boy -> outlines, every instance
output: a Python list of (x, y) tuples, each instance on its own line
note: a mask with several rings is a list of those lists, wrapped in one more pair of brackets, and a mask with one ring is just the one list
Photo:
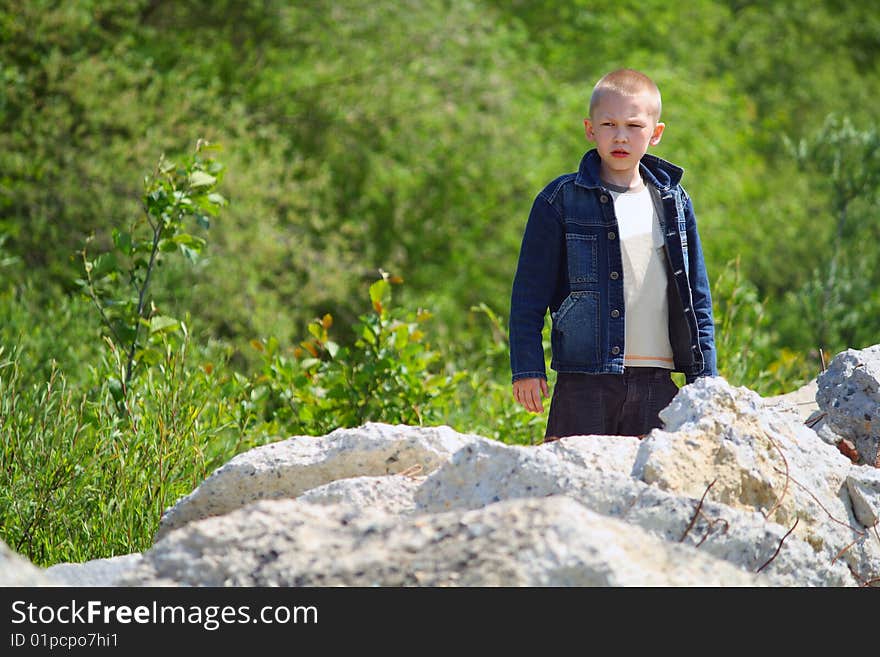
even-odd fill
[(514, 399), (530, 412), (541, 412), (548, 392), (541, 335), (545, 313), (549, 307), (553, 324), (551, 336), (552, 368), (558, 372), (544, 438), (592, 434), (642, 436), (661, 424), (658, 415), (678, 391), (669, 373), (684, 372), (688, 384), (700, 376), (716, 375), (713, 314), (709, 285), (691, 200), (679, 183), (684, 170), (646, 152), (648, 147), (659, 143), (665, 127), (660, 118), (661, 96), (652, 79), (632, 69), (619, 69), (601, 78), (592, 91), (588, 118), (584, 120), (586, 138), (596, 146), (583, 156), (578, 172), (558, 177), (537, 195), (527, 222), (513, 285), (510, 322), (510, 351)]

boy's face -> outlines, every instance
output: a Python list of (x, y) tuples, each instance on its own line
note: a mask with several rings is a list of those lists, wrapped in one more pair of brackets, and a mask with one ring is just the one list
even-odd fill
[(602, 162), (602, 175), (608, 182), (629, 186), (638, 175), (639, 161), (647, 151), (648, 147), (659, 143), (665, 126), (656, 119), (656, 99), (647, 93), (636, 96), (625, 96), (609, 91), (603, 93), (591, 116), (584, 121), (587, 139), (595, 143)]

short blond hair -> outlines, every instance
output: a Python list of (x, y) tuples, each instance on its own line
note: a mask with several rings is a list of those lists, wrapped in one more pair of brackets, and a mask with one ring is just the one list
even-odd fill
[(630, 97), (648, 93), (656, 98), (656, 107), (655, 120), (659, 121), (662, 105), (660, 92), (655, 82), (648, 76), (636, 70), (626, 68), (613, 71), (602, 77), (595, 85), (590, 98), (589, 113), (591, 117), (603, 94), (611, 92)]

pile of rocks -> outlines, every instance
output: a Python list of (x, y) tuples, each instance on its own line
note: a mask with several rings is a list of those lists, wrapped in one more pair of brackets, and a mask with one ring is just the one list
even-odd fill
[(858, 352), (843, 352), (817, 380), (817, 410), (805, 421), (803, 409), (785, 397), (768, 399), (718, 378), (705, 378), (683, 388), (661, 415), (665, 427), (644, 437), (577, 436), (533, 446), (514, 446), (445, 428), (370, 424), (317, 437), (299, 436), (253, 449), (232, 459), (164, 514), (153, 546), (144, 553), (38, 570), (7, 551), (0, 551), (0, 584), (243, 586), (495, 586), (856, 586), (876, 583), (880, 577), (880, 469), (875, 468), (880, 425), (880, 346)]

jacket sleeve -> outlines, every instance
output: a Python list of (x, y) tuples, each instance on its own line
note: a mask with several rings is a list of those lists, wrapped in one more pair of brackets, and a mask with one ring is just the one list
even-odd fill
[(542, 332), (546, 313), (555, 292), (563, 250), (564, 231), (562, 219), (558, 212), (542, 195), (538, 195), (533, 204), (525, 230), (513, 283), (509, 325), (510, 361), (513, 381), (523, 378), (546, 377), (545, 359), (542, 341)]
[(704, 366), (702, 372), (692, 377), (688, 377), (688, 383), (700, 376), (717, 376), (715, 337), (715, 330), (710, 286), (694, 211), (691, 199), (685, 193), (685, 212), (687, 228), (689, 259), (689, 274), (691, 285), (693, 308), (697, 322), (699, 346), (703, 356)]

